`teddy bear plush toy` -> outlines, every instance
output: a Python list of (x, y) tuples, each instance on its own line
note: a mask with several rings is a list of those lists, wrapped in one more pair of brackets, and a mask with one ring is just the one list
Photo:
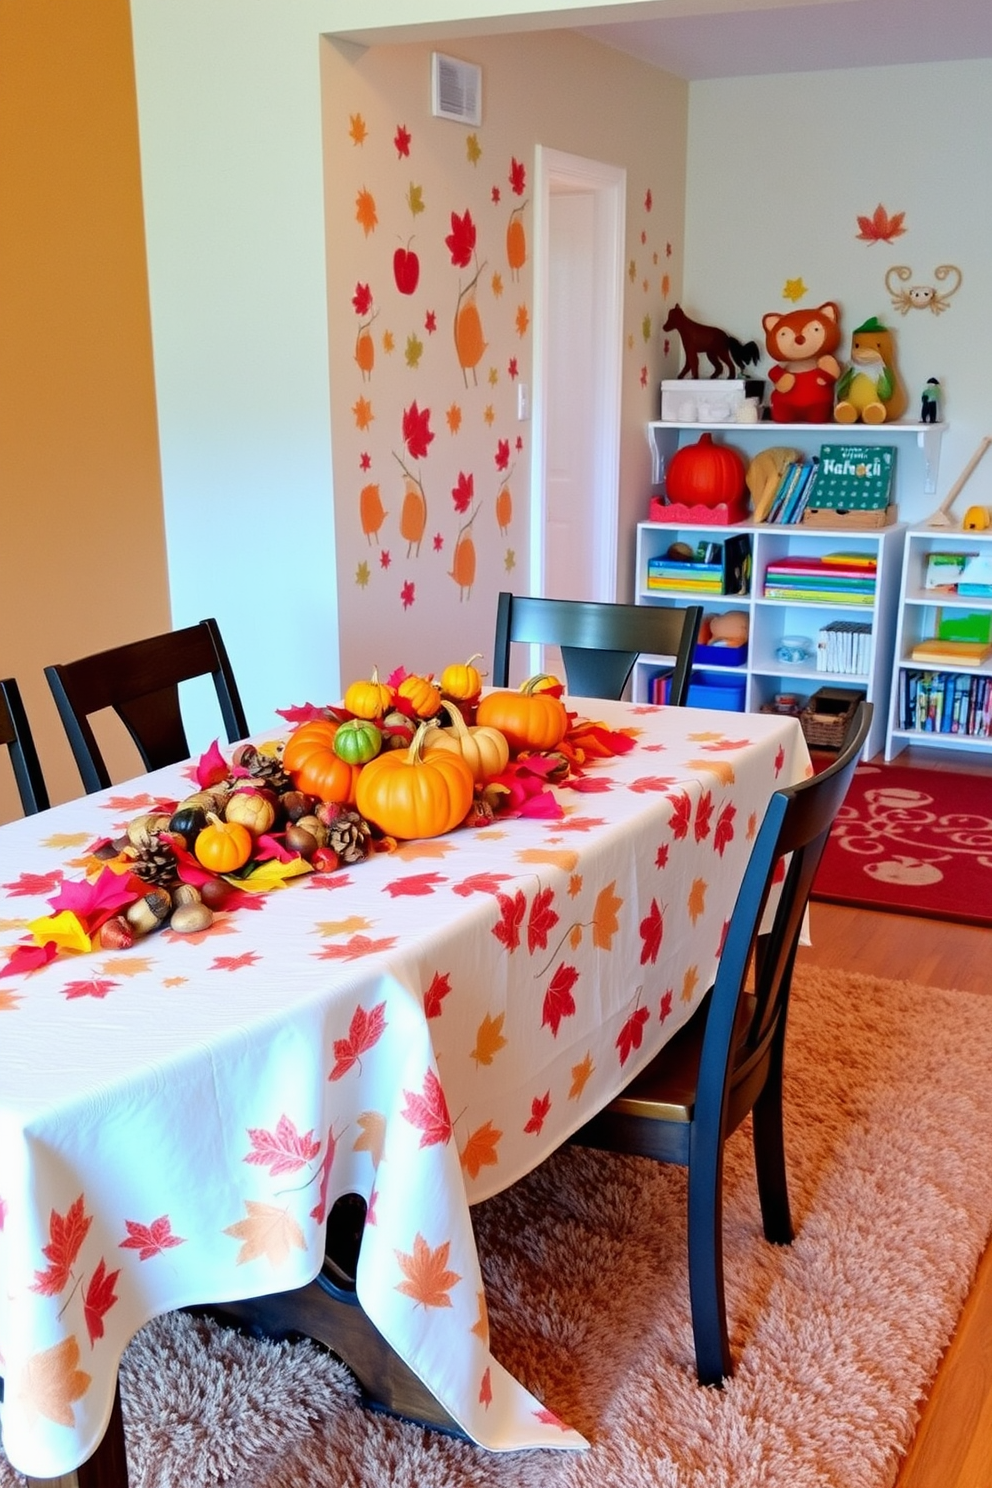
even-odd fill
[(850, 364), (836, 384), (834, 418), (841, 423), (863, 422), (867, 424), (878, 424), (896, 419), (905, 411), (908, 400), (896, 368), (893, 333), (873, 316), (852, 333)]
[(771, 420), (784, 423), (806, 423), (829, 422), (833, 421), (835, 384), (841, 368), (833, 354), (840, 343), (839, 307), (833, 302), (826, 302), (815, 309), (766, 314), (762, 320), (768, 353), (776, 364), (768, 372), (773, 389), (770, 400)]

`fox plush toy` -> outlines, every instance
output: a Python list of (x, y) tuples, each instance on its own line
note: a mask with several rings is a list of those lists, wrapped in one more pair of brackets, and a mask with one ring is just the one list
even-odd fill
[(773, 389), (770, 399), (771, 419), (783, 423), (808, 423), (833, 422), (834, 388), (841, 369), (833, 354), (840, 343), (839, 307), (833, 302), (826, 302), (814, 309), (766, 314), (762, 320), (768, 353), (776, 364), (768, 372)]

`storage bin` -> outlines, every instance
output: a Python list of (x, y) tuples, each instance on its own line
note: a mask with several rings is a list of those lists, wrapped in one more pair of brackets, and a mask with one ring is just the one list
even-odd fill
[(695, 422), (706, 424), (735, 422), (737, 410), (745, 399), (744, 379), (705, 378), (662, 380), (661, 385), (661, 417), (662, 421)]
[(737, 667), (745, 665), (748, 655), (748, 644), (737, 646), (721, 646), (698, 643), (694, 651), (693, 660), (696, 665), (703, 667)]
[(702, 670), (692, 670), (687, 700), (689, 706), (727, 711), (744, 712), (746, 677)]

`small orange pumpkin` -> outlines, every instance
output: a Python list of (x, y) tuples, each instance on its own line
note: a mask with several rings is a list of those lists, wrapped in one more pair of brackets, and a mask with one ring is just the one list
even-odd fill
[(440, 690), (431, 677), (424, 677), (411, 673), (400, 682), (397, 691), (398, 695), (408, 701), (418, 717), (424, 719), (431, 718), (439, 711), (442, 701)]
[(371, 680), (360, 680), (352, 683), (345, 692), (343, 703), (345, 709), (356, 717), (369, 720), (375, 720), (384, 716), (393, 706), (395, 695), (394, 689), (387, 684), (379, 682), (377, 669), (373, 669)]
[(408, 750), (385, 751), (364, 766), (357, 782), (355, 803), (359, 813), (389, 836), (407, 840), (440, 836), (459, 825), (468, 813), (474, 794), (474, 782), (471, 769), (461, 755), (442, 749), (428, 758), (423, 755), (424, 738), (429, 725), (421, 723)]
[(489, 693), (482, 698), (477, 709), (477, 724), (496, 728), (505, 736), (512, 752), (538, 752), (553, 749), (562, 741), (568, 729), (568, 714), (559, 699), (540, 689), (545, 677), (539, 676), (526, 680), (518, 692), (498, 690)]
[(252, 855), (254, 839), (247, 827), (238, 822), (224, 822), (214, 813), (208, 813), (207, 824), (197, 835), (193, 848), (194, 854), (201, 865), (209, 871), (218, 874), (231, 873), (244, 866)]
[(481, 658), (481, 653), (476, 653), (464, 664), (451, 664), (444, 669), (439, 680), (442, 693), (457, 702), (473, 702), (478, 697), (482, 687), (482, 675), (472, 663)]
[(290, 776), (296, 789), (325, 801), (353, 804), (355, 784), (362, 767), (350, 764), (339, 757), (333, 747), (338, 725), (326, 719), (314, 719), (299, 726), (289, 738), (283, 756), (283, 767)]

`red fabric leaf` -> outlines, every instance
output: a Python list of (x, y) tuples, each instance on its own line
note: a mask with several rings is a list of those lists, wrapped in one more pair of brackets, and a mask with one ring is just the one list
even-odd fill
[(576, 1006), (571, 993), (579, 974), (576, 967), (561, 963), (556, 970), (549, 985), (544, 999), (542, 1015), (542, 1026), (549, 1026), (556, 1038), (563, 1018), (574, 1015)]
[(348, 1037), (334, 1041), (333, 1050), (336, 1062), (329, 1077), (331, 1081), (338, 1080), (358, 1062), (361, 1054), (372, 1048), (385, 1031), (385, 1002), (380, 1002), (368, 1012), (360, 1005), (356, 1008), (351, 1020)]
[(679, 842), (687, 836), (691, 819), (691, 802), (689, 796), (684, 792), (677, 795), (670, 795), (668, 799), (672, 805), (671, 826), (674, 839)]
[(394, 898), (406, 896), (423, 896), (433, 894), (436, 886), (446, 883), (447, 879), (435, 872), (426, 872), (397, 879), (385, 885), (383, 891), (388, 893)]
[(661, 946), (663, 935), (663, 917), (657, 901), (652, 899), (649, 913), (640, 923), (640, 933), (643, 943), (639, 964), (656, 963)]
[(326, 716), (326, 710), (309, 702), (302, 705), (297, 705), (275, 710), (277, 714), (293, 724), (297, 724), (311, 721), (317, 718), (322, 718)]
[(71, 1205), (64, 1216), (53, 1209), (50, 1214), (49, 1227), (49, 1243), (43, 1247), (42, 1253), (50, 1263), (45, 1271), (35, 1271), (36, 1280), (29, 1289), (42, 1295), (54, 1296), (61, 1292), (68, 1282), (73, 1265), (92, 1222), (92, 1217), (85, 1214), (83, 1197), (81, 1194)]
[(297, 1171), (315, 1158), (320, 1150), (320, 1143), (314, 1139), (312, 1129), (302, 1136), (293, 1121), (284, 1114), (279, 1117), (275, 1131), (259, 1128), (248, 1129), (252, 1149), (243, 1160), (248, 1163), (268, 1168), (270, 1175), (274, 1177)]
[(538, 893), (532, 902), (528, 918), (527, 935), (528, 952), (532, 955), (536, 949), (546, 949), (548, 934), (559, 921), (559, 916), (553, 908), (554, 892), (551, 888), (545, 888)]
[(442, 1011), (442, 1000), (449, 995), (451, 991), (450, 976), (436, 972), (424, 996), (424, 1004), (425, 1016), (429, 1019), (439, 1017)]
[(138, 1259), (142, 1262), (162, 1253), (165, 1249), (174, 1247), (186, 1242), (184, 1238), (174, 1235), (171, 1230), (171, 1223), (167, 1215), (163, 1215), (153, 1221), (150, 1226), (130, 1220), (124, 1220), (129, 1237), (119, 1243), (119, 1248), (134, 1249), (139, 1251)]
[(0, 971), (0, 977), (30, 973), (54, 959), (58, 953), (58, 948), (55, 942), (47, 942), (44, 946), (22, 945), (16, 948)]
[(539, 1134), (549, 1111), (551, 1103), (550, 1093), (548, 1090), (541, 1098), (536, 1097), (532, 1100), (531, 1115), (524, 1127), (525, 1132), (531, 1134)]
[(425, 1078), (423, 1094), (419, 1094), (407, 1090), (403, 1091), (406, 1103), (401, 1115), (421, 1131), (420, 1148), (446, 1142), (451, 1139), (453, 1131), (452, 1124), (443, 1090), (436, 1075), (432, 1070), (427, 1070)]
[(718, 817), (714, 835), (714, 846), (721, 858), (727, 845), (734, 839), (734, 821), (736, 814), (736, 806), (731, 802), (726, 802), (722, 808)]
[(526, 908), (526, 900), (522, 890), (518, 889), (512, 898), (504, 893), (497, 893), (497, 901), (500, 912), (500, 919), (493, 928), (492, 933), (511, 953), (520, 945), (520, 928)]
[(642, 1007), (635, 1010), (624, 1024), (616, 1041), (616, 1046), (619, 1050), (621, 1066), (625, 1064), (631, 1052), (641, 1047), (644, 1027), (650, 1017), (647, 1008)]
[(215, 739), (207, 752), (202, 755), (196, 767), (195, 776), (199, 789), (203, 790), (226, 779), (229, 772), (229, 766), (219, 748), (218, 741)]
[(104, 867), (95, 881), (81, 880), (67, 880), (62, 883), (59, 892), (48, 901), (54, 913), (69, 911), (74, 913), (89, 934), (119, 909), (136, 901), (146, 890), (146, 886), (130, 874), (118, 874), (108, 867)]
[(84, 1295), (84, 1315), (88, 1334), (92, 1346), (104, 1334), (103, 1318), (118, 1299), (114, 1291), (114, 1285), (120, 1274), (119, 1270), (108, 1273), (103, 1259), (101, 1258)]
[(455, 212), (451, 212), (451, 233), (444, 238), (451, 257), (452, 264), (457, 267), (467, 267), (471, 261), (476, 245), (476, 229), (470, 212), (467, 208), (464, 215), (460, 217)]

